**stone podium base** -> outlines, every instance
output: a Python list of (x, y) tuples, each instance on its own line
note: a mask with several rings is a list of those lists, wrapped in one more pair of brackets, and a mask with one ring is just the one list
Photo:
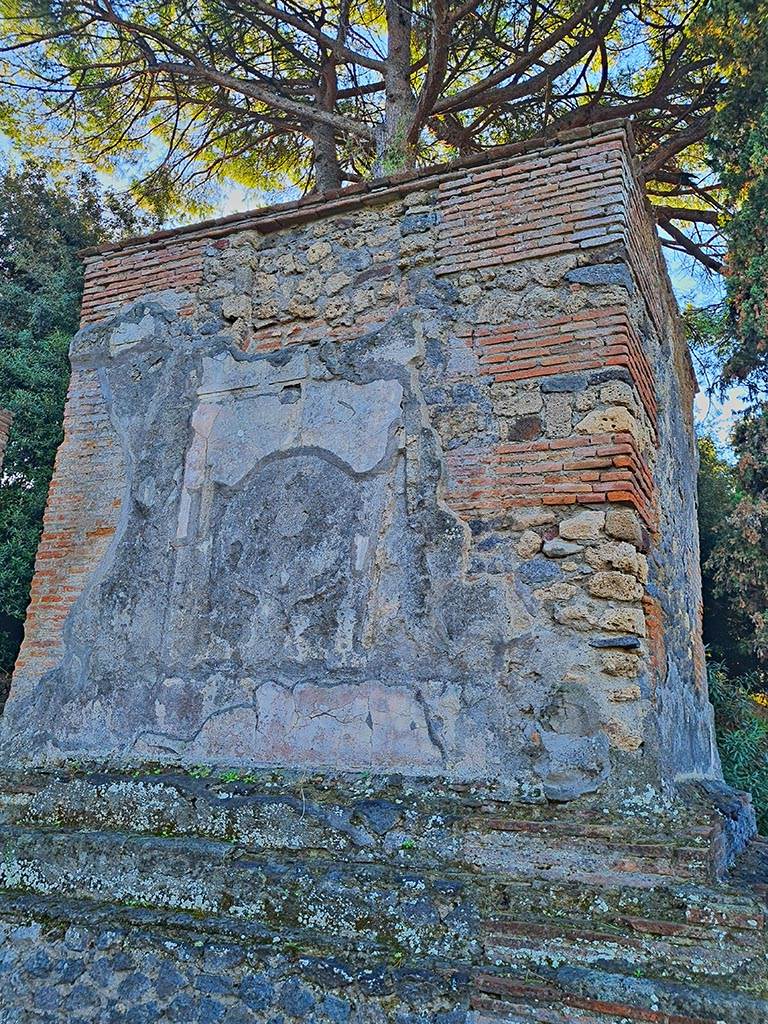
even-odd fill
[(696, 791), (668, 800), (651, 790), (618, 792), (608, 807), (598, 796), (567, 805), (509, 803), (496, 789), (400, 779), (213, 770), (201, 767), (184, 774), (153, 770), (5, 776), (0, 797), (0, 1024), (110, 1022), (378, 1024), (627, 1024), (764, 1024), (768, 1017), (764, 866), (766, 846), (753, 839), (728, 875), (729, 862), (750, 829), (750, 810), (738, 795)]

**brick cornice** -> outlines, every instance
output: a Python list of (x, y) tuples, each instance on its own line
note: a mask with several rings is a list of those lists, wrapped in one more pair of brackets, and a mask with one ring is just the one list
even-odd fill
[(452, 179), (462, 177), (465, 171), (477, 168), (507, 165), (519, 158), (551, 149), (558, 149), (595, 137), (614, 135), (624, 138), (628, 156), (634, 159), (635, 147), (629, 120), (617, 119), (577, 129), (566, 130), (517, 143), (497, 147), (453, 161), (353, 184), (341, 189), (209, 220), (159, 231), (81, 250), (80, 255), (87, 260), (113, 252), (141, 250), (183, 239), (218, 238), (240, 231), (252, 229), (267, 233), (314, 219), (329, 216), (427, 188), (432, 188)]

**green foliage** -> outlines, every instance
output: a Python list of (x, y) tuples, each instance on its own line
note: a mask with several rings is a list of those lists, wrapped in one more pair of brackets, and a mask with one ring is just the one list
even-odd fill
[(80, 156), (101, 168), (149, 172), (135, 185), (141, 196), (167, 210), (204, 201), (204, 184), (211, 179), (227, 179), (262, 188), (289, 183), (307, 186), (324, 165), (339, 182), (470, 152), (567, 127), (577, 127), (631, 114), (650, 181), (662, 170), (654, 195), (688, 208), (701, 208), (700, 193), (667, 189), (689, 171), (706, 171), (703, 146), (722, 82), (710, 52), (700, 53), (699, 17), (711, 0), (595, 0), (591, 5), (562, 0), (540, 5), (519, 0), (479, 0), (471, 5), (337, 0), (315, 5), (279, 0), (244, 5), (231, 0), (171, 4), (126, 0), (118, 7), (81, 0), (2, 0), (0, 20), (8, 41), (0, 71), (0, 124), (23, 147), (66, 137)]
[(766, 668), (766, 610), (768, 603), (768, 509), (765, 498), (768, 476), (768, 412), (764, 407), (747, 415), (737, 424), (732, 442), (740, 460), (735, 466), (721, 457), (711, 438), (699, 439), (700, 466), (698, 484), (705, 642), (715, 662), (709, 669), (710, 698), (715, 708), (715, 722), (724, 775), (729, 784), (752, 793), (761, 831), (768, 829), (768, 709), (762, 702), (768, 680)]
[(716, 532), (715, 541), (705, 564), (712, 578), (714, 595), (726, 601), (742, 625), (739, 630), (743, 646), (747, 646), (764, 671), (768, 662), (768, 403), (751, 410), (741, 418), (734, 430), (732, 444), (738, 459), (734, 472), (734, 503), (732, 509)]
[(76, 253), (82, 248), (141, 225), (129, 209), (113, 196), (103, 195), (92, 175), (82, 174), (66, 187), (55, 185), (40, 165), (30, 164), (19, 170), (7, 168), (0, 174), (0, 406), (15, 414), (0, 480), (0, 671), (10, 671), (17, 652), (55, 452), (62, 435), (62, 415), (69, 374), (67, 355), (69, 341), (77, 326), (82, 285), (82, 263)]
[(699, 464), (698, 491), (699, 508), (698, 513), (702, 563), (707, 560), (721, 535), (724, 523), (737, 503), (736, 476), (734, 467), (721, 456), (712, 437), (705, 436), (698, 439)]
[[(737, 344), (733, 346), (723, 371), (726, 381), (742, 382), (752, 389), (765, 391), (768, 387), (768, 246), (768, 175), (763, 171), (756, 178), (747, 191), (741, 206), (733, 216), (727, 228), (729, 245), (727, 290)], [(768, 139), (768, 117), (766, 117), (763, 129)]]
[(61, 422), (68, 377), (67, 354), (69, 335), (58, 331), (41, 339), (26, 331), (17, 336), (14, 343), (0, 346), (0, 406), (11, 409), (14, 416), (0, 487), (0, 609), (5, 617), (0, 622), (0, 669), (10, 671), (15, 657), (21, 623), (29, 596), (29, 587), (55, 451), (61, 439)]
[[(120, 17), (135, 26), (136, 32), (119, 27), (108, 14), (102, 21), (81, 3), (60, 4), (54, 0), (5, 0), (0, 6), (0, 21), (14, 49), (0, 69), (0, 129), (14, 140), (17, 151), (26, 155), (44, 153), (69, 164), (73, 157), (98, 171), (135, 177), (132, 183), (134, 196), (161, 219), (183, 214), (198, 216), (210, 212), (213, 193), (208, 183), (222, 179), (264, 191), (305, 183), (311, 160), (311, 141), (295, 118), (271, 111), (249, 93), (239, 104), (239, 91), (228, 91), (211, 75), (155, 75), (160, 61), (209, 62), (228, 72), (239, 69), (247, 83), (257, 84), (269, 75), (289, 81), (300, 97), (314, 92), (302, 61), (297, 58), (295, 33), (289, 30), (282, 46), (246, 13), (221, 0), (203, 6), (149, 3), (134, 0), (121, 6)], [(157, 34), (165, 38), (154, 57), (147, 56)]]
[(725, 225), (728, 248), (727, 292), (731, 318), (723, 377), (725, 383), (742, 382), (753, 389), (766, 389), (768, 385), (768, 0), (710, 0), (706, 34), (710, 49), (718, 53), (723, 76), (727, 83), (709, 141), (713, 164), (720, 177), (728, 204), (734, 212)]
[(750, 620), (729, 595), (721, 592), (717, 580), (717, 571), (720, 564), (720, 547), (730, 535), (730, 519), (739, 502), (740, 491), (735, 467), (721, 456), (711, 437), (701, 437), (698, 442), (699, 455), (698, 492), (698, 520), (700, 540), (704, 615), (703, 620), (704, 641), (712, 657), (723, 665), (730, 674), (736, 676), (756, 670), (757, 664), (751, 645), (752, 628)]
[(758, 681), (749, 676), (731, 680), (722, 666), (714, 665), (709, 670), (709, 692), (715, 711), (715, 718), (724, 777), (729, 784), (752, 793), (761, 833), (768, 831), (768, 715), (764, 707), (754, 700), (752, 687), (758, 686)]

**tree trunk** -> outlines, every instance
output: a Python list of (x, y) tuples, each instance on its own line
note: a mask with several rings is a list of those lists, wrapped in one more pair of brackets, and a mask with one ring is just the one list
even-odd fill
[(410, 76), (412, 21), (412, 0), (386, 0), (386, 13), (388, 33), (388, 47), (385, 76), (385, 119), (382, 132), (377, 147), (376, 174), (386, 174), (413, 165), (415, 154), (412, 147), (407, 144), (407, 139), (415, 111), (416, 101), (411, 85)]
[(312, 135), (313, 147), (313, 164), (315, 184), (314, 190), (319, 193), (326, 192), (340, 188), (342, 184), (341, 170), (337, 155), (335, 139), (333, 130), (325, 126), (315, 125)]
[[(329, 126), (316, 124), (312, 130), (315, 191), (322, 193), (340, 188), (342, 183), (341, 169), (338, 158), (334, 130)], [(317, 105), (324, 110), (332, 112), (336, 104), (337, 92), (337, 80), (335, 62), (332, 56), (326, 52), (320, 74), (316, 99)]]

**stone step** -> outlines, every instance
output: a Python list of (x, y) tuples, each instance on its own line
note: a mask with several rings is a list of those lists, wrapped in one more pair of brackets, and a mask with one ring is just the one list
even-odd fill
[(236, 843), (255, 851), (300, 852), (306, 856), (326, 856), (329, 850), (354, 860), (389, 862), (394, 857), (415, 865), (450, 865), (524, 879), (533, 876), (607, 886), (641, 885), (660, 886), (672, 877), (705, 881), (717, 874), (712, 860), (718, 825), (679, 807), (677, 819), (660, 829), (659, 821), (607, 819), (604, 812), (588, 806), (554, 809), (550, 806), (512, 804), (465, 788), (376, 780), (308, 781), (305, 788), (296, 781), (255, 775), (234, 781), (225, 773), (217, 779), (189, 775), (139, 776), (93, 774), (68, 778), (25, 777), (0, 791), (0, 821), (23, 827), (59, 827), (170, 836), (191, 836)]
[(751, 895), (761, 898), (764, 904), (768, 907), (768, 837), (756, 836), (747, 846), (738, 859), (729, 877), (730, 884), (740, 891), (747, 892)]
[(269, 858), (236, 846), (207, 840), (152, 837), (108, 833), (18, 829), (2, 826), (0, 835), (4, 856), (0, 864), (0, 885), (9, 890), (45, 896), (59, 894), (81, 900), (106, 901), (173, 911), (184, 911), (256, 922), (270, 933), (293, 932), (324, 933), (332, 940), (367, 943), (389, 955), (428, 955), (464, 959), (472, 956), (477, 944), (479, 922), (489, 911), (493, 895), (483, 880), (453, 872), (426, 872), (399, 865), (363, 864), (333, 859)]
[[(687, 885), (674, 890), (635, 889), (634, 914), (621, 914), (611, 922), (610, 914), (628, 906), (629, 892), (594, 887), (588, 902), (582, 885), (551, 886), (539, 881), (516, 887), (504, 879), (458, 871), (421, 870), (402, 864), (357, 863), (327, 858), (268, 857), (231, 844), (198, 839), (49, 829), (26, 830), (3, 825), (0, 834), (4, 855), (0, 868), (0, 884), (9, 889), (45, 897), (61, 895), (81, 901), (112, 902), (152, 911), (230, 919), (256, 940), (346, 952), (363, 947), (382, 960), (436, 959), (467, 964), (480, 962), (534, 970), (544, 965), (621, 963), (622, 969), (683, 980), (691, 973), (741, 981), (765, 976), (765, 937), (755, 903), (720, 888), (713, 890)], [(652, 909), (665, 908), (667, 920), (647, 915)], [(603, 901), (603, 917), (591, 911)]]
[(27, 1016), (8, 1018), (8, 1023), (37, 1021), (37, 1012), (46, 1024), (155, 1024), (159, 1020), (181, 1024), (249, 1024), (272, 1021), (288, 1024), (348, 1024), (359, 1007), (365, 1020), (395, 1020), (390, 1008), (395, 1004), (405, 1019), (429, 1020), (430, 1024), (466, 1024), (471, 972), (466, 967), (443, 964), (408, 964), (368, 953), (362, 945), (350, 953), (287, 942), (275, 944), (252, 933), (247, 924), (186, 914), (168, 915), (144, 909), (49, 897), (0, 895), (0, 1019), (6, 1024), (2, 1007), (23, 1007)]
[(461, 849), (466, 862), (484, 871), (503, 873), (511, 878), (524, 879), (532, 877), (558, 882), (564, 881), (592, 886), (613, 887), (635, 886), (650, 888), (682, 880), (711, 881), (713, 876), (710, 848), (705, 845), (695, 846), (672, 839), (664, 843), (625, 842), (620, 836), (613, 839), (579, 835), (560, 835), (555, 843), (548, 834), (501, 830), (494, 832), (477, 832), (467, 835)]
[(506, 1009), (499, 1009), (496, 1000), (474, 999), (472, 1024), (724, 1024), (722, 1019), (683, 1016), (678, 1014), (671, 1015), (650, 1010), (618, 1004), (612, 1004), (599, 1000), (586, 1001), (584, 1007), (569, 1003), (559, 1009), (552, 1006), (524, 1006), (508, 1003)]
[(469, 960), (484, 956), (491, 962), (550, 962), (554, 959), (623, 959), (632, 964), (646, 963), (653, 950), (662, 950), (666, 968), (686, 968), (691, 948), (711, 970), (731, 973), (749, 963), (753, 948), (763, 940), (759, 907), (745, 898), (731, 895), (728, 903), (722, 891), (686, 886), (673, 890), (607, 890), (595, 887), (588, 901), (583, 886), (534, 883), (516, 887), (494, 876), (481, 876), (455, 870), (438, 872), (396, 862), (386, 865), (304, 857), (270, 858), (230, 844), (202, 840), (57, 830), (24, 830), (2, 826), (0, 840), (5, 852), (0, 868), (0, 883), (9, 890), (128, 904), (173, 912), (184, 911), (253, 923), (266, 936), (320, 935), (339, 944), (362, 942), (386, 956), (428, 956)]
[(451, 866), (419, 863), (418, 850), (400, 848), (386, 862), (358, 860), (333, 850), (307, 857), (295, 849), (269, 854), (237, 844), (183, 836), (158, 836), (47, 828), (23, 828), (0, 825), (5, 855), (0, 868), (0, 882), (9, 888), (26, 888), (42, 895), (55, 890), (86, 898), (121, 900), (173, 909), (190, 909), (271, 921), (275, 927), (290, 927), (302, 915), (330, 916), (335, 927), (358, 927), (369, 917), (380, 931), (386, 919), (370, 908), (375, 899), (384, 909), (408, 906), (419, 921), (427, 913), (429, 926), (465, 931), (471, 922), (502, 918), (524, 906), (527, 919), (546, 923), (585, 918), (634, 933), (669, 936), (672, 931), (703, 929), (717, 939), (725, 928), (755, 930), (763, 926), (765, 918), (758, 903), (720, 887), (714, 889), (680, 882), (677, 876), (657, 876), (657, 887), (650, 887), (647, 873), (621, 872), (621, 888), (606, 888), (604, 873), (600, 885), (538, 879), (510, 880), (510, 875), (535, 872), (530, 862), (501, 871), (471, 872), (460, 861)]
[(701, 938), (707, 935), (719, 940), (729, 934), (737, 942), (750, 940), (750, 936), (765, 931), (767, 915), (764, 902), (751, 893), (724, 883), (703, 886), (687, 881), (653, 888), (630, 886), (612, 889), (601, 886), (565, 882), (553, 883), (534, 879), (529, 881), (499, 882), (497, 886), (499, 896), (494, 920), (510, 919), (567, 923), (572, 920), (589, 919), (595, 927), (618, 928), (625, 932), (666, 937)]
[(572, 921), (567, 924), (509, 920), (490, 924), (485, 929), (484, 955), (487, 961), (498, 965), (507, 964), (519, 969), (535, 969), (542, 966), (555, 967), (563, 963), (599, 967), (618, 965), (622, 971), (644, 977), (669, 978), (681, 981), (696, 978), (723, 985), (752, 981), (758, 984), (765, 982), (768, 960), (762, 936), (754, 936), (749, 944), (733, 942), (729, 935), (725, 941), (715, 941), (709, 936), (699, 939), (632, 934), (619, 930), (598, 929), (589, 921)]
[[(415, 1018), (433, 1024), (659, 1024), (766, 1024), (766, 961), (765, 907), (758, 895), (763, 852), (751, 849), (728, 883), (711, 881), (721, 825), (697, 808), (655, 820), (639, 811), (637, 820), (584, 803), (563, 808), (502, 800), (497, 792), (392, 779), (310, 779), (257, 774), (247, 779), (211, 778), (205, 768), (194, 774), (27, 776), (0, 787), (0, 885), (0, 928), (39, 928), (33, 944), (46, 941), (68, 971), (65, 936), (86, 929), (91, 960), (79, 963), (85, 977), (100, 967), (99, 937), (119, 932), (121, 942), (155, 965), (181, 949), (183, 964), (197, 964), (185, 987), (198, 1002), (167, 1020), (241, 1023), (281, 1016), (288, 1022), (327, 1018), (313, 1010), (290, 1015), (279, 1002), (265, 1015), (254, 1014), (237, 994), (245, 981), (239, 968), (223, 967), (210, 982), (222, 991), (198, 991), (196, 977), (209, 977), (200, 950), (220, 947), (258, 973), (257, 961), (312, 993), (313, 1007), (329, 997), (343, 999), (341, 979), (374, 1020), (395, 1020), (378, 1012), (394, 990), (399, 1005), (411, 997)], [(109, 1021), (116, 989), (140, 984), (132, 967), (127, 978), (92, 983)], [(164, 1020), (171, 995), (157, 996), (155, 975), (148, 982), (153, 999), (139, 1004), (148, 1021)], [(55, 1011), (70, 1024), (99, 1019), (90, 1009), (65, 1006)], [(27, 978), (28, 990), (45, 1002), (50, 985)], [(0, 1006), (4, 955), (0, 943)]]
[[(224, 1020), (238, 1024), (264, 1019), (247, 999), (261, 999), (261, 989), (275, 990), (275, 973), (286, 980), (288, 997), (272, 991), (270, 999), (282, 1013), (286, 1002), (299, 1016), (283, 1012), (284, 1021), (307, 1020), (308, 1006), (374, 1003), (397, 992), (399, 999), (412, 999), (417, 1018), (435, 1024), (634, 1024), (766, 1024), (768, 1002), (739, 992), (747, 979), (738, 976), (728, 987), (715, 988), (706, 977), (697, 984), (637, 976), (613, 969), (601, 970), (578, 962), (551, 967), (478, 966), (426, 957), (381, 956), (381, 951), (360, 941), (344, 949), (323, 933), (318, 944), (307, 930), (276, 941), (249, 921), (187, 913), (174, 913), (91, 901), (0, 893), (0, 937), (12, 934), (15, 941), (0, 945), (0, 997), (9, 984), (18, 1000), (19, 984), (40, 996), (41, 984), (50, 1010), (59, 988), (69, 998), (95, 999), (131, 998), (129, 1005), (145, 1007), (147, 1024), (173, 1002), (173, 978), (185, 973), (185, 992), (193, 982), (195, 1007), (166, 1019), (183, 1021)], [(97, 1019), (92, 1007), (86, 1006), (82, 1017), (68, 1004), (66, 1014), (46, 1018), (80, 1024)], [(214, 1006), (227, 1016), (206, 1016)], [(30, 946), (25, 960), (23, 942)], [(350, 1019), (341, 1012), (340, 1023)]]
[(583, 1024), (705, 1024), (764, 1024), (768, 1017), (768, 1000), (743, 993), (734, 986), (720, 988), (705, 981), (697, 984), (660, 979), (641, 978), (620, 972), (580, 966), (565, 965), (543, 971), (478, 972), (473, 978), (472, 1006), (477, 1016), (474, 1024), (510, 1024), (514, 1021), (538, 1021), (553, 1024), (568, 1022)]
[(496, 1005), (497, 1001), (477, 999), (473, 1001), (472, 1024), (723, 1024), (722, 1020), (658, 1013), (654, 1011), (614, 1004), (606, 1004), (601, 1001), (588, 1001), (589, 1009), (569, 1004), (558, 1009), (552, 1006), (518, 1005), (513, 1009), (499, 1010)]

